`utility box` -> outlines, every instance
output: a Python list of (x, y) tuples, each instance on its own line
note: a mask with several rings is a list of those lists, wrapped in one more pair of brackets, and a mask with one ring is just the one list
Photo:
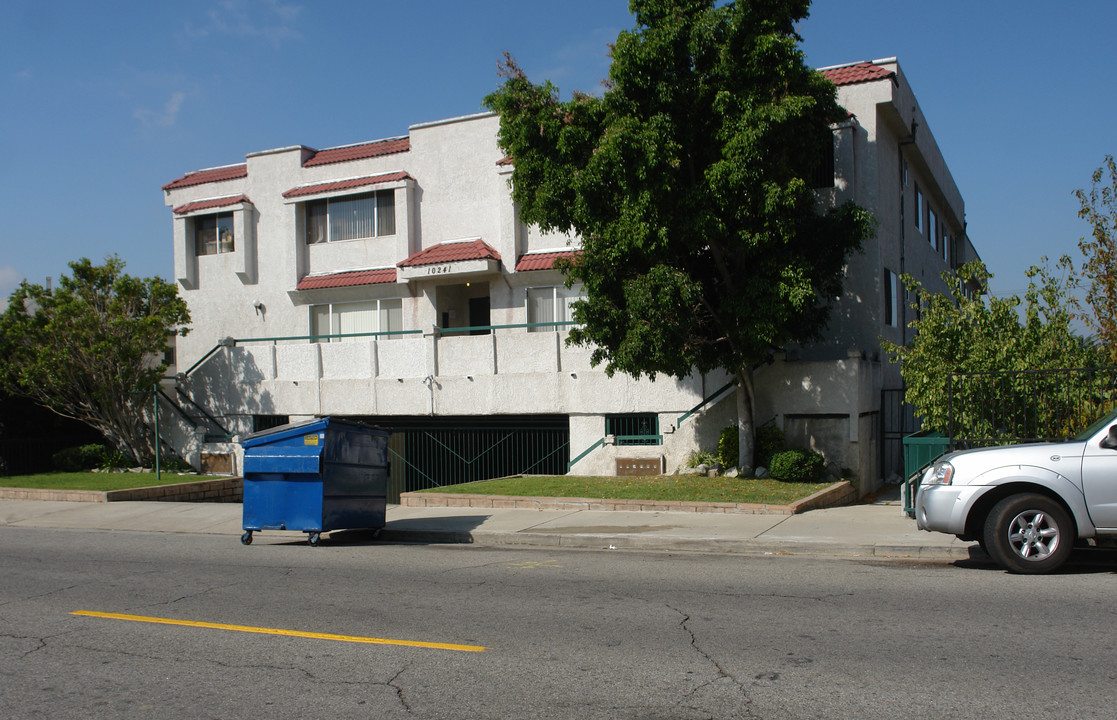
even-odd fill
[(299, 423), (286, 424), (247, 436), (241, 443), (244, 450), (243, 544), (251, 544), (254, 531), (270, 529), (308, 532), (308, 544), (317, 546), (322, 532), (341, 529), (379, 529), (385, 526), (386, 498), (389, 467), (387, 457), (389, 432), (361, 424), (327, 417)]
[(921, 479), (921, 471), (942, 455), (950, 450), (951, 440), (938, 431), (920, 431), (903, 438), (903, 451), (905, 475), (904, 484), (904, 510), (909, 516), (914, 517), (916, 495)]
[(615, 473), (617, 477), (636, 476), (663, 475), (664, 462), (662, 456), (648, 458), (616, 458), (616, 469)]

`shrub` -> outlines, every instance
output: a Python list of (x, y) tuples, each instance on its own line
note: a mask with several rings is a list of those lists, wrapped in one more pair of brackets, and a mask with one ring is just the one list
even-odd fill
[(785, 436), (782, 430), (774, 424), (764, 424), (756, 430), (756, 445), (754, 453), (756, 466), (769, 467), (773, 457), (778, 453), (785, 450)]
[(739, 435), (737, 425), (731, 425), (724, 428), (721, 432), (717, 446), (717, 459), (725, 467), (736, 467), (739, 463)]
[(80, 446), (66, 448), (56, 453), (52, 457), (53, 464), (56, 469), (65, 472), (76, 472), (87, 471), (101, 466), (103, 458), (108, 449), (102, 444), (88, 444)]
[(686, 467), (691, 468), (695, 468), (703, 464), (711, 466), (717, 463), (718, 459), (714, 452), (707, 450), (697, 450), (691, 452), (686, 463)]
[(125, 455), (119, 451), (115, 450), (105, 450), (100, 459), (100, 468), (106, 471), (113, 470), (117, 470), (129, 467), (131, 463)]
[[(768, 466), (773, 455), (785, 448), (785, 437), (783, 431), (773, 424), (766, 424), (756, 429), (756, 433), (754, 453), (754, 462), (757, 467)], [(735, 467), (739, 465), (739, 433), (736, 425), (730, 425), (723, 429), (719, 438), (717, 450), (717, 457), (724, 467)]]
[(793, 448), (777, 453), (772, 456), (769, 468), (772, 477), (782, 480), (793, 481), (807, 481), (818, 480), (822, 475), (825, 465), (825, 460), (821, 454), (804, 448)]

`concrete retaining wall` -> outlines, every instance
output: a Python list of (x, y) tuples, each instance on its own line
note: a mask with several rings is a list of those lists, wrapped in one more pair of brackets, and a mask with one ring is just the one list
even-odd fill
[(243, 495), (243, 478), (205, 480), (150, 487), (105, 491), (59, 490), (16, 488), (0, 488), (0, 499), (37, 500), (91, 502), (144, 501), (219, 502), (241, 502)]
[(445, 507), (504, 508), (550, 510), (615, 510), (792, 515), (815, 509), (845, 505), (857, 498), (856, 489), (846, 480), (831, 485), (803, 499), (787, 505), (771, 505), (743, 503), (661, 501), (645, 500), (548, 497), (524, 497), (444, 493), (410, 492), (401, 494), (401, 505), (407, 507)]

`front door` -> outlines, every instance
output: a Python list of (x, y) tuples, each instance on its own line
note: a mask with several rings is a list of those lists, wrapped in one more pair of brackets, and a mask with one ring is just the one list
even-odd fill
[(1083, 456), (1082, 471), (1083, 488), (1091, 519), (1096, 527), (1112, 529), (1117, 527), (1117, 449), (1104, 448), (1100, 446), (1101, 440), (1107, 436), (1109, 428), (1106, 427), (1092, 437), (1086, 444)]
[[(490, 326), (490, 296), (482, 296), (478, 297), (470, 298), (468, 302), (469, 310), (469, 327)], [(489, 334), (490, 330), (474, 330), (469, 333), (475, 335)]]

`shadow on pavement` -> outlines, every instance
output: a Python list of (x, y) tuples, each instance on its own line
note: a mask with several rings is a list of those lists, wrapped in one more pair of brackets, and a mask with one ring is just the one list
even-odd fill
[(389, 521), (376, 538), (378, 541), (420, 544), (473, 543), (473, 531), (493, 516), (490, 515), (464, 515), (460, 516), (445, 516), (430, 518), (417, 518)]
[[(1074, 549), (1066, 563), (1051, 574), (1058, 575), (1079, 574), (1117, 573), (1117, 549), (1084, 547)], [(1005, 573), (1007, 572), (991, 559), (978, 545), (969, 548), (969, 558), (952, 563), (955, 567)]]

